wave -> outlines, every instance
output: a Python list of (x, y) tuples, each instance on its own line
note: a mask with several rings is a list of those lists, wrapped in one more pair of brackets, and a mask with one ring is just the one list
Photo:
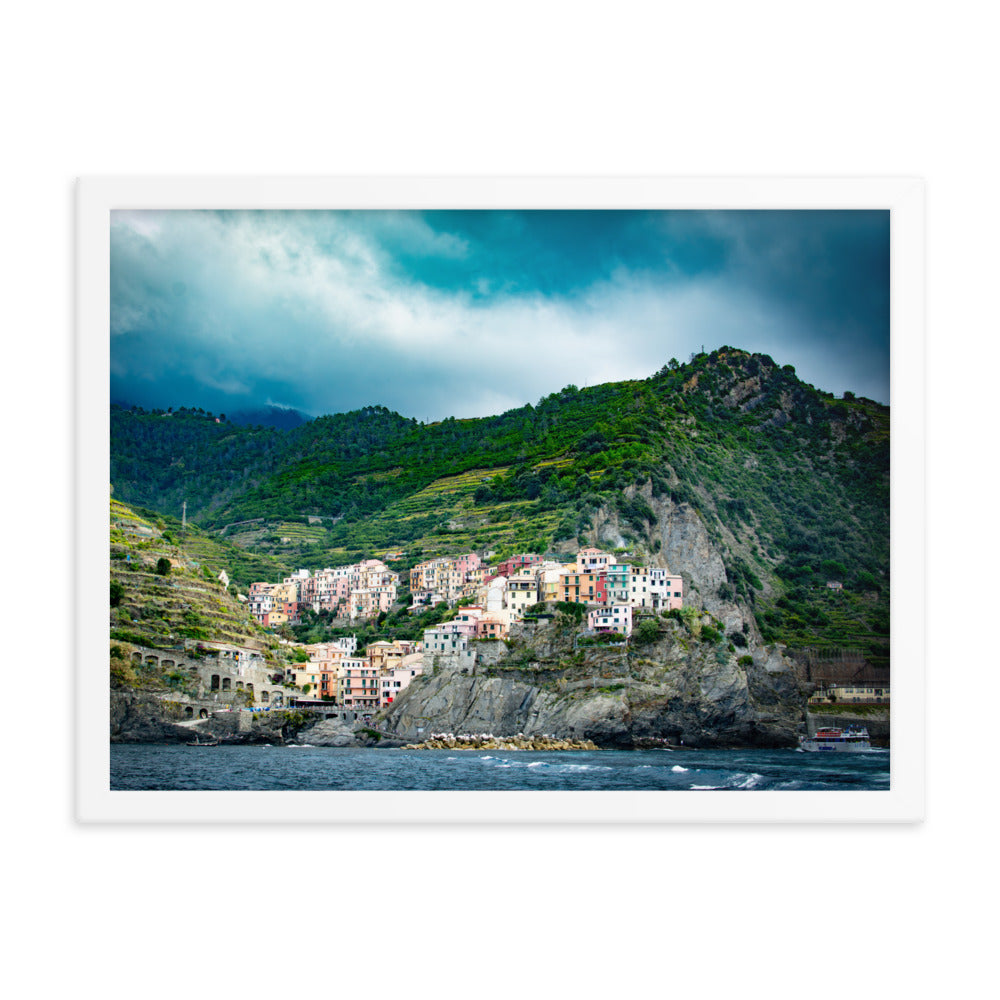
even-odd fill
[[(695, 774), (699, 776), (701, 781), (710, 780), (718, 783), (708, 784), (692, 784), (688, 787), (692, 790), (726, 789), (739, 790), (746, 790), (756, 788), (765, 780), (764, 776), (756, 772), (724, 771), (718, 771), (707, 769), (695, 769)], [(670, 770), (676, 773), (689, 772), (686, 768), (675, 766)]]
[[(581, 764), (539, 760), (532, 761), (521, 759), (514, 760), (487, 755), (478, 757), (483, 763), (496, 768), (531, 769), (539, 768), (549, 770), (555, 773), (582, 771), (610, 771), (615, 769), (611, 766), (595, 764)], [(458, 760), (458, 758), (445, 758), (449, 760)]]
[(688, 772), (690, 769), (683, 767), (679, 765), (675, 765), (671, 767), (671, 771), (677, 773), (681, 773)]

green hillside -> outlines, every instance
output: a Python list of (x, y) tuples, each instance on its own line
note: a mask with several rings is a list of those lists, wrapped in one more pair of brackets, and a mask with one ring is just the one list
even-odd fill
[[(490, 549), (498, 552), (573, 550), (600, 508), (616, 507), (635, 555), (643, 557), (652, 509), (628, 487), (649, 485), (654, 496), (695, 508), (724, 555), (728, 591), (752, 607), (765, 638), (806, 646), (859, 646), (884, 657), (888, 635), (889, 408), (851, 395), (839, 400), (800, 381), (791, 367), (728, 347), (680, 363), (673, 360), (648, 379), (580, 388), (569, 386), (533, 404), (493, 417), (420, 424), (380, 407), (315, 420), (288, 431), (239, 427), (190, 410), (168, 416), (118, 408), (112, 409), (112, 483), (122, 499), (176, 514), (186, 498), (188, 519), (257, 560), (273, 560), (274, 567), (319, 567), (402, 549), (397, 570), (435, 554)], [(836, 593), (825, 588), (828, 579), (844, 584)]]
[[(230, 551), (197, 529), (181, 529), (180, 525), (149, 511), (136, 511), (112, 498), (110, 508), (111, 639), (145, 646), (174, 647), (189, 641), (205, 640), (268, 649), (276, 644), (274, 636), (260, 628), (234, 594), (235, 586), (226, 589), (217, 577), (224, 568), (231, 575), (247, 556), (239, 550)], [(251, 565), (254, 569), (272, 574), (280, 571), (276, 563)]]

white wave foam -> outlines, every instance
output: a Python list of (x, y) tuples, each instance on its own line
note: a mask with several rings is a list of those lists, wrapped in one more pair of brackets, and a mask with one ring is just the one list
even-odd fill
[(674, 765), (671, 769), (672, 772), (683, 773), (689, 771), (689, 769), (678, 765)]
[(694, 785), (689, 786), (690, 790), (717, 790), (722, 786), (708, 785)]

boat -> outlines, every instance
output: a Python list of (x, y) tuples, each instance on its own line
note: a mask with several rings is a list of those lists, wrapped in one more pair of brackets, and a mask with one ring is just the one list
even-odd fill
[(806, 736), (800, 737), (800, 749), (812, 752), (816, 751), (837, 752), (853, 752), (871, 749), (870, 737), (866, 727), (849, 727), (845, 729), (831, 727), (819, 728), (813, 736)]
[(220, 745), (220, 740), (217, 739), (213, 741), (199, 741), (187, 742), (187, 746), (196, 746), (207, 747), (216, 746)]

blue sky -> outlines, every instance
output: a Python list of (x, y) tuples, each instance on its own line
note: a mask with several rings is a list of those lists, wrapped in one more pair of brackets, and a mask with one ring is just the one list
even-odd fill
[(650, 376), (669, 360), (726, 345), (769, 354), (780, 364), (793, 364), (802, 379), (837, 395), (847, 390), (889, 403), (889, 220), (887, 212), (501, 211), (390, 212), (386, 211), (115, 211), (111, 223), (111, 399), (146, 407), (193, 406), (224, 414), (271, 404), (319, 416), (379, 403), (419, 421), (500, 413), (563, 388)]

